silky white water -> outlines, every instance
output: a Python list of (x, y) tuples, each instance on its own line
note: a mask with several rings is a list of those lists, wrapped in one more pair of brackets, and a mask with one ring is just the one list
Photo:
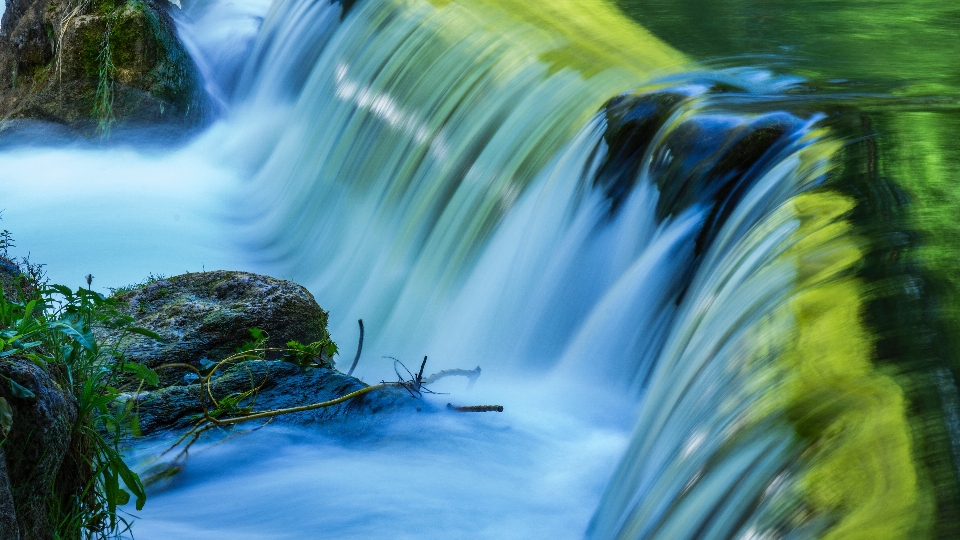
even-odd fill
[[(724, 389), (711, 387), (701, 402), (674, 388), (693, 369), (728, 376), (741, 367), (735, 351), (749, 349), (750, 329), (793, 284), (792, 268), (766, 264), (785, 249), (791, 215), (755, 236), (747, 233), (771, 211), (820, 173), (799, 174), (798, 138), (758, 180), (697, 267), (693, 241), (707, 217), (708, 204), (694, 204), (658, 220), (655, 170), (668, 156), (649, 151), (642, 174), (617, 211), (592, 180), (605, 153), (605, 118), (595, 111), (605, 100), (642, 83), (638, 75), (612, 68), (589, 77), (543, 60), (567, 44), (516, 20), (495, 31), (476, 22), (489, 14), (413, 0), (358, 2), (345, 19), (339, 4), (218, 0), (190, 4), (176, 16), (182, 37), (204, 76), (216, 116), (200, 135), (175, 147), (139, 146), (135, 139), (112, 146), (14, 146), (0, 152), (0, 183), (7, 199), (3, 222), (35, 262), (46, 262), (52, 280), (75, 286), (92, 273), (95, 288), (118, 287), (147, 277), (225, 268), (262, 272), (306, 284), (330, 315), (330, 328), (341, 349), (340, 367), (351, 360), (360, 317), (367, 327), (358, 376), (370, 383), (394, 377), (391, 356), (412, 367), (428, 354), (428, 371), (480, 366), (484, 372), (473, 389), (451, 379), (434, 389), (450, 394), (424, 398), (443, 411), (444, 403), (504, 405), (505, 412), (470, 415), (430, 411), (369, 426), (359, 438), (328, 438), (304, 429), (270, 428), (194, 452), (185, 471), (152, 493), (133, 530), (137, 538), (581, 538), (588, 530), (601, 539), (656, 523), (683, 524), (690, 507), (674, 503), (690, 490), (708, 507), (722, 504), (723, 467), (704, 489), (687, 490), (717, 447), (689, 437), (721, 436), (738, 412), (719, 406)], [(788, 440), (769, 434), (730, 460), (762, 462), (759, 480), (741, 488), (744, 499), (756, 496), (788, 459)], [(665, 124), (660, 143), (698, 111), (693, 107)], [(675, 420), (658, 416), (661, 402), (679, 406)], [(735, 319), (711, 302), (718, 297), (733, 301)], [(651, 509), (642, 496), (653, 489), (663, 496)], [(642, 389), (651, 380), (656, 401), (642, 401)], [(656, 442), (634, 427), (661, 429)], [(681, 90), (695, 97), (703, 88), (688, 84)], [(670, 452), (685, 445), (691, 450), (680, 458)], [(763, 74), (739, 82), (764, 84)], [(159, 446), (136, 449), (143, 457)]]

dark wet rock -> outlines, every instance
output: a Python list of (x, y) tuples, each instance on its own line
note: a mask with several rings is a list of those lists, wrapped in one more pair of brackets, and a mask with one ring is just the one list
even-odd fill
[[(10, 432), (2, 445), (12, 500), (15, 506), (20, 538), (27, 540), (53, 538), (50, 506), (55, 486), (59, 485), (58, 476), (63, 473), (70, 446), (72, 432), (77, 420), (77, 405), (70, 395), (63, 391), (46, 372), (27, 360), (2, 360), (0, 364), (0, 374), (30, 391), (33, 397), (15, 396), (6, 379), (0, 379), (0, 396), (8, 402), (12, 409), (13, 422)], [(0, 527), (3, 527), (3, 494), (0, 486)], [(16, 538), (16, 536), (3, 536), (3, 538)]]
[[(260, 386), (255, 399), (249, 400), (253, 410), (260, 411), (302, 406), (334, 399), (366, 387), (361, 381), (332, 369), (318, 368), (304, 370), (294, 364), (281, 361), (246, 361), (230, 367), (212, 379), (211, 391), (218, 400), (230, 394), (244, 392)], [(290, 423), (342, 430), (344, 422), (365, 423), (373, 421), (376, 414), (401, 410), (417, 410), (423, 403), (400, 388), (386, 388), (371, 392), (335, 406), (277, 416), (273, 423)], [(142, 434), (149, 435), (169, 429), (178, 430), (189, 427), (202, 419), (200, 384), (171, 386), (136, 396), (139, 424)], [(255, 427), (264, 421), (252, 421), (247, 427)], [(211, 408), (211, 401), (204, 395), (206, 407)]]
[[(679, 90), (666, 90), (652, 93), (618, 96), (605, 106), (607, 125), (604, 137), (607, 150), (597, 170), (594, 184), (603, 189), (610, 203), (610, 214), (616, 213), (645, 172), (660, 191), (656, 208), (658, 220), (664, 220), (699, 204), (708, 208), (704, 226), (696, 238), (695, 250), (698, 255), (705, 250), (745, 193), (788, 144), (805, 122), (799, 118), (784, 112), (760, 114), (726, 113), (721, 110), (698, 109), (694, 97)], [(714, 85), (708, 94), (744, 90)], [(677, 114), (685, 107), (685, 114)]]
[(603, 188), (606, 196), (610, 201), (610, 214), (615, 213), (633, 190), (639, 178), (644, 156), (651, 142), (661, 127), (675, 110), (688, 96), (676, 91), (636, 95), (622, 95), (610, 100), (604, 108), (607, 124), (604, 139), (607, 146), (607, 153), (596, 174), (595, 183)]
[(15, 506), (11, 489), (5, 454), (2, 446), (0, 446), (0, 538), (11, 540), (20, 540), (19, 527), (17, 521)]
[(696, 253), (703, 252), (742, 198), (790, 140), (790, 135), (797, 132), (804, 122), (797, 117), (782, 111), (753, 116), (740, 116), (712, 114), (695, 115), (675, 125), (654, 151), (652, 157), (651, 176), (656, 179), (660, 192), (657, 210), (660, 217), (675, 215), (697, 204), (709, 205), (710, 210), (703, 228), (696, 240)]
[(167, 123), (193, 126), (201, 119), (204, 96), (197, 69), (179, 40), (165, 0), (97, 0), (87, 3), (66, 2), (61, 0), (7, 0), (0, 33), (0, 116), (4, 119), (32, 119), (67, 125), (89, 135), (115, 118), (118, 124)]
[[(322, 340), (326, 335), (327, 314), (304, 287), (292, 282), (250, 273), (230, 271), (214, 271), (186, 274), (158, 280), (131, 290), (119, 292), (115, 296), (121, 303), (121, 308), (135, 319), (134, 324), (156, 332), (166, 340), (162, 343), (139, 335), (130, 336), (126, 350), (127, 358), (153, 368), (170, 363), (188, 363), (199, 368), (203, 359), (218, 361), (232, 354), (246, 342), (251, 341), (250, 328), (259, 328), (269, 335), (268, 347), (283, 347), (288, 341), (295, 340), (306, 343)], [(102, 340), (114, 340), (119, 337), (116, 333), (100, 332), (98, 338)], [(160, 373), (168, 384), (172, 381), (167, 373)], [(268, 354), (268, 358), (277, 358), (278, 354)]]

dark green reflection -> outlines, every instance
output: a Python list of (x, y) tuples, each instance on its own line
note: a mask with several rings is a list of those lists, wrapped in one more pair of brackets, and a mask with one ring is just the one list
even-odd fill
[(773, 55), (766, 59), (752, 59), (752, 63), (787, 63), (791, 71), (815, 79), (840, 79), (871, 83), (878, 88), (893, 84), (898, 93), (933, 95), (960, 95), (960, 3), (953, 0), (920, 0), (898, 1), (856, 0), (614, 0), (625, 12), (667, 42), (698, 60), (704, 60), (751, 55)]
[(864, 238), (866, 258), (858, 273), (869, 285), (864, 319), (876, 338), (875, 361), (898, 380), (910, 404), (914, 460), (919, 464), (921, 490), (930, 496), (934, 514), (919, 538), (960, 538), (960, 397), (960, 203), (960, 0), (873, 1), (869, 0), (615, 0), (631, 17), (665, 41), (705, 65), (769, 68), (776, 72), (797, 74), (807, 79), (814, 92), (797, 94), (797, 102), (781, 104), (788, 111), (800, 108), (823, 111), (835, 134), (849, 142), (832, 184), (859, 202), (852, 218)]

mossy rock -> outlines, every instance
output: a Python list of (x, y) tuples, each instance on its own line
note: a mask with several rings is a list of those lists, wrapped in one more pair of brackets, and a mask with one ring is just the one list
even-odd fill
[(161, 0), (94, 1), (80, 6), (55, 0), (7, 0), (0, 33), (0, 119), (34, 119), (64, 124), (88, 135), (105, 132), (114, 124), (174, 124), (186, 127), (198, 124), (203, 116), (205, 93), (196, 67), (178, 39), (175, 26), (168, 12), (169, 4)]
[[(168, 363), (186, 363), (200, 367), (202, 358), (217, 361), (230, 355), (251, 339), (249, 328), (259, 328), (269, 334), (268, 347), (282, 347), (291, 340), (309, 343), (322, 340), (327, 336), (327, 314), (305, 288), (295, 283), (266, 276), (236, 271), (213, 271), (187, 274), (157, 280), (116, 294), (122, 308), (135, 319), (134, 324), (160, 334), (165, 339), (163, 343), (138, 335), (130, 335), (126, 353), (129, 359), (155, 368)], [(116, 340), (119, 334), (102, 331), (98, 337), (104, 340)]]

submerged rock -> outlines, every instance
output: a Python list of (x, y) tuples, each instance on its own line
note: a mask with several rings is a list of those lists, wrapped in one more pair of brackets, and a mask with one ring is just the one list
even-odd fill
[[(232, 354), (246, 342), (251, 341), (250, 328), (259, 328), (269, 334), (268, 347), (283, 347), (288, 341), (296, 340), (306, 344), (326, 338), (327, 314), (304, 287), (292, 282), (261, 275), (232, 271), (212, 271), (186, 274), (157, 280), (132, 289), (119, 291), (114, 295), (121, 303), (121, 309), (134, 318), (134, 325), (154, 331), (164, 338), (165, 343), (137, 335), (128, 336), (126, 354), (130, 360), (155, 368), (167, 363), (186, 363), (201, 368), (201, 360), (218, 361)], [(103, 331), (97, 337), (102, 340), (117, 340), (119, 333)], [(270, 354), (267, 358), (277, 358), (279, 354)], [(168, 382), (170, 377), (162, 373)]]
[(6, 0), (6, 8), (0, 24), (0, 116), (4, 119), (34, 119), (68, 125), (88, 134), (109, 129), (112, 123), (166, 123), (193, 125), (201, 118), (204, 93), (196, 67), (179, 40), (165, 0), (98, 0), (76, 3), (59, 0)]
[[(304, 370), (293, 364), (281, 361), (245, 361), (225, 369), (223, 373), (212, 378), (211, 391), (218, 401), (228, 395), (244, 392), (259, 386), (259, 391), (247, 401), (251, 409), (259, 411), (296, 407), (335, 399), (368, 386), (358, 380), (333, 369), (317, 368)], [(347, 421), (362, 425), (375, 421), (372, 414), (405, 410), (420, 410), (422, 403), (400, 388), (383, 388), (330, 407), (276, 416), (274, 422), (310, 425), (321, 429), (332, 428), (342, 432)], [(152, 392), (144, 392), (135, 397), (140, 430), (143, 435), (149, 435), (169, 429), (184, 429), (202, 420), (201, 397), (208, 409), (213, 409), (209, 396), (201, 396), (201, 384), (169, 386)], [(265, 422), (261, 420), (242, 427), (254, 427)]]

